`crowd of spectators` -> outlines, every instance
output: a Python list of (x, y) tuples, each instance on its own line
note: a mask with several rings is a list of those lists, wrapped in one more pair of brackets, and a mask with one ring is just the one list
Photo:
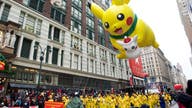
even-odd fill
[(83, 107), (88, 108), (98, 108), (99, 105), (102, 108), (107, 108), (107, 105), (114, 105), (109, 107), (112, 108), (127, 108), (127, 107), (123, 105), (129, 105), (129, 107), (140, 108), (140, 107), (145, 108), (155, 108), (153, 107), (158, 106), (161, 108), (166, 108), (170, 106), (173, 99), (174, 100), (178, 103), (179, 106), (183, 106), (183, 108), (192, 108), (192, 80), (188, 80), (188, 86), (185, 93), (183, 90), (168, 92), (152, 93), (144, 94), (144, 93), (140, 91), (136, 91), (130, 94), (126, 92), (119, 91), (113, 92), (115, 91), (102, 91), (90, 89), (91, 90), (70, 89), (51, 89), (47, 90), (43, 89), (35, 90), (37, 89), (13, 89), (8, 92), (5, 96), (0, 96), (0, 107), (6, 106), (7, 107), (13, 107), (11, 106), (18, 107), (29, 108), (29, 106), (39, 106), (39, 108), (44, 108), (44, 102), (46, 101), (59, 102), (63, 102), (66, 108), (69, 102), (73, 99), (75, 95), (74, 93), (78, 93), (78, 98), (82, 101)]

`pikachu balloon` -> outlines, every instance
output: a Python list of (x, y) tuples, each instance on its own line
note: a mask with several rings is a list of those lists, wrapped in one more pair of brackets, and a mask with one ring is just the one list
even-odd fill
[[(121, 53), (117, 54), (117, 58), (122, 59), (130, 58), (127, 53), (130, 53), (126, 51), (124, 46), (121, 45), (123, 44), (119, 44), (119, 40), (123, 42), (125, 37), (131, 38), (128, 40), (134, 39), (135, 36), (137, 36), (137, 41), (138, 47), (142, 47), (153, 46), (154, 48), (158, 48), (160, 46), (159, 45), (155, 39), (154, 33), (153, 32), (149, 26), (142, 20), (137, 17), (137, 16), (133, 11), (128, 5), (128, 4), (130, 0), (112, 0), (112, 5), (106, 10), (104, 10), (96, 4), (92, 2), (88, 2), (88, 5), (91, 11), (97, 18), (101, 19), (102, 23), (103, 23), (104, 29), (110, 33), (110, 40), (113, 46), (114, 47), (120, 51), (120, 52)], [(140, 55), (138, 54), (137, 53), (138, 56), (137, 57)]]

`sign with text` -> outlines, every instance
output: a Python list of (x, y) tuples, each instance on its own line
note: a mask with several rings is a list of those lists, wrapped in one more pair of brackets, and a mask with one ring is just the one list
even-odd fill
[(45, 101), (45, 105), (44, 108), (64, 108), (64, 104), (61, 102), (57, 102)]

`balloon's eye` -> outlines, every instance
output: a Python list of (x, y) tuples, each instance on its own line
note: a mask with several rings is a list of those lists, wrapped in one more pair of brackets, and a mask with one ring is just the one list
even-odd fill
[(104, 23), (105, 28), (109, 29), (107, 28), (109, 28), (109, 23), (107, 22)]
[(120, 12), (117, 16), (118, 21), (119, 20), (123, 20), (124, 19), (124, 15), (121, 13)]
[(133, 49), (135, 49), (135, 46), (130, 47)]

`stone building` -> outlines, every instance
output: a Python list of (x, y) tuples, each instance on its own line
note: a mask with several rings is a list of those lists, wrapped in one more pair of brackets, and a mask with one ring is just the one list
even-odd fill
[[(14, 72), (16, 73), (9, 81), (10, 87), (31, 88), (36, 88), (38, 84), (45, 89), (58, 87), (67, 88), (82, 88), (108, 89), (112, 88), (117, 89), (126, 87), (128, 84), (129, 69), (127, 60), (120, 60), (115, 57), (116, 53), (109, 41), (108, 34), (103, 29), (101, 21), (95, 18), (91, 13), (86, 4), (86, 0), (62, 0), (62, 4), (60, 7), (51, 4), (49, 0), (0, 0), (0, 16), (1, 24), (5, 29), (1, 28), (0, 34), (1, 38), (1, 46), (3, 51), (2, 43), (6, 43), (5, 37), (7, 32), (14, 35), (15, 37), (11, 44), (12, 50), (11, 54), (15, 56), (10, 61), (15, 68)], [(109, 6), (109, 0), (100, 0), (101, 5), (105, 7)], [(10, 24), (16, 27), (8, 29)], [(10, 32), (14, 30), (14, 33)]]

